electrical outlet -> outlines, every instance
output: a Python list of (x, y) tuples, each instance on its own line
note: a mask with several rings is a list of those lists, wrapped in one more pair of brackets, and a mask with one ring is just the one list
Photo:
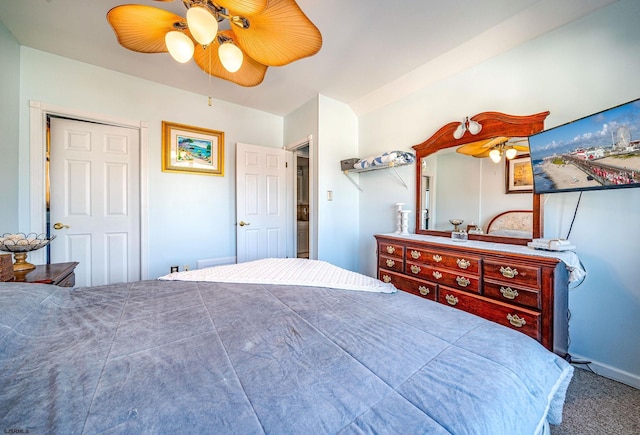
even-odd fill
[(187, 271), (188, 271), (190, 270), (190, 266), (187, 264), (188, 265), (184, 265), (184, 269), (182, 270)]

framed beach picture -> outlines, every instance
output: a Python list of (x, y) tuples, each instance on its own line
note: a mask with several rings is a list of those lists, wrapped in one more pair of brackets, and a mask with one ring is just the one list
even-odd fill
[(224, 176), (224, 132), (163, 121), (162, 126), (162, 171), (167, 172), (181, 172), (185, 173)]
[(506, 163), (505, 173), (506, 175), (506, 193), (533, 193), (533, 175), (530, 157), (528, 154), (522, 154), (517, 156), (512, 159), (505, 159)]

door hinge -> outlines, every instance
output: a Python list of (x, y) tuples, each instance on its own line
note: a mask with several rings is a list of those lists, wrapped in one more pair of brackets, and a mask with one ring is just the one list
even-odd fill
[(285, 162), (285, 168), (288, 168), (288, 162)]

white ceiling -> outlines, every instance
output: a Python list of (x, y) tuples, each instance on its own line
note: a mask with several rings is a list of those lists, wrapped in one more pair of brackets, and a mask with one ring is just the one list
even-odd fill
[[(282, 67), (268, 68), (264, 82), (256, 87), (246, 88), (215, 78), (211, 80), (213, 98), (219, 99), (279, 115), (286, 115), (320, 93), (350, 105), (357, 114), (362, 114), (452, 75), (585, 15), (616, 0), (317, 0), (298, 0), (298, 4), (323, 35), (323, 46), (318, 54)], [(193, 63), (178, 64), (167, 54), (140, 54), (125, 49), (118, 44), (105, 15), (112, 7), (127, 3), (147, 4), (166, 9), (184, 16), (185, 8), (180, 0), (166, 3), (149, 0), (0, 0), (0, 19), (22, 45), (208, 96), (208, 76)]]

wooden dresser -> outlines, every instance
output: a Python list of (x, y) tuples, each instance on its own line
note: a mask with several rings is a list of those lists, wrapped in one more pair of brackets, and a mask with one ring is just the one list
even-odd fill
[[(527, 334), (538, 341), (548, 349), (562, 356), (568, 353), (568, 272), (561, 260), (553, 256), (526, 254), (526, 247), (483, 242), (454, 242), (444, 237), (416, 235), (406, 236), (376, 235), (378, 258), (378, 278), (386, 282), (391, 282), (399, 289), (469, 312)], [(510, 252), (510, 247), (519, 252)]]

